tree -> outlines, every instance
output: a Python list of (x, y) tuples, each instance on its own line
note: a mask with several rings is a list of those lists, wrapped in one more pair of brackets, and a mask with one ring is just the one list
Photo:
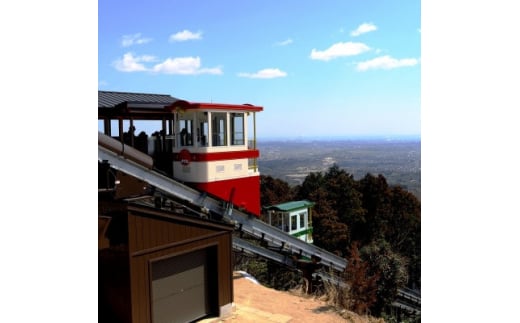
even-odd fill
[(296, 199), (300, 200), (307, 199), (313, 200), (309, 197), (320, 188), (323, 184), (324, 179), (322, 172), (312, 172), (307, 175), (302, 184), (296, 187)]
[(313, 213), (313, 239), (315, 245), (342, 256), (349, 243), (348, 228), (347, 224), (340, 221), (337, 216), (337, 213), (332, 205), (328, 196), (328, 192), (323, 188), (318, 188), (307, 197), (309, 199), (316, 202)]
[(269, 206), (282, 203), (293, 200), (293, 195), (290, 187), (288, 183), (282, 180), (278, 179), (268, 176), (260, 175), (260, 186), (261, 206)]
[(380, 316), (385, 306), (390, 305), (396, 298), (398, 289), (403, 288), (408, 279), (407, 266), (406, 259), (392, 250), (390, 245), (384, 239), (380, 239), (360, 248), (361, 258), (369, 263), (369, 275), (377, 275), (377, 299), (371, 308), (371, 314)]
[(367, 314), (369, 310), (377, 301), (377, 281), (379, 278), (378, 274), (369, 275), (369, 264), (361, 259), (358, 247), (358, 242), (354, 242), (349, 251), (348, 265), (346, 269), (346, 282), (348, 286), (348, 299), (346, 307), (355, 312), (361, 315)]
[(387, 241), (391, 244), (394, 251), (408, 258), (409, 264), (409, 268), (408, 272), (410, 277), (409, 282), (409, 286), (413, 288), (420, 287), (421, 267), (421, 221), (420, 217), (421, 209), (420, 203), (414, 195), (400, 187), (394, 187), (391, 191), (392, 216), (389, 223), (390, 230), (387, 235)]
[(339, 221), (348, 225), (349, 227), (349, 237), (353, 240), (357, 240), (355, 234), (358, 227), (364, 225), (366, 221), (365, 215), (366, 211), (363, 209), (360, 191), (357, 190), (355, 181), (352, 174), (349, 174), (344, 170), (339, 169), (338, 165), (335, 164), (329, 168), (323, 179), (323, 186), (328, 193), (328, 198), (332, 206), (335, 211)]
[(392, 214), (390, 190), (385, 178), (382, 174), (376, 177), (370, 174), (366, 174), (364, 178), (359, 181), (358, 186), (359, 190), (362, 195), (362, 206), (366, 211), (365, 219), (366, 219), (364, 224), (355, 228), (356, 234), (352, 239), (363, 241), (363, 244), (367, 244), (371, 241), (378, 239), (385, 239), (387, 233), (390, 229), (388, 225)]
[(308, 199), (316, 203), (314, 208), (313, 217), (313, 230), (314, 244), (336, 253), (345, 257), (345, 252), (351, 241), (350, 237), (351, 233), (350, 226), (358, 222), (363, 222), (364, 209), (362, 209), (361, 196), (355, 187), (355, 181), (352, 176), (334, 164), (324, 175), (321, 172), (317, 173), (310, 173), (298, 189), (296, 195), (301, 199)]

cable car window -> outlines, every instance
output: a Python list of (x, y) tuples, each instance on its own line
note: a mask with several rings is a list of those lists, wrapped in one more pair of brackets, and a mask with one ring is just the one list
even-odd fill
[(190, 119), (180, 119), (179, 122), (180, 138), (180, 142), (181, 146), (192, 146), (193, 144), (193, 121)]
[(305, 227), (305, 222), (306, 212), (304, 212), (299, 214), (300, 224), (300, 229)]
[(212, 113), (212, 146), (226, 146), (227, 144), (226, 136), (227, 130), (227, 113)]
[(209, 142), (208, 137), (209, 139), (209, 136), (208, 111), (203, 111), (205, 112), (198, 112), (196, 116), (197, 124), (196, 134), (196, 138), (197, 146), (201, 147), (205, 147), (208, 146)]
[(231, 116), (231, 137), (232, 145), (244, 145), (245, 143), (244, 132), (244, 113), (232, 113)]

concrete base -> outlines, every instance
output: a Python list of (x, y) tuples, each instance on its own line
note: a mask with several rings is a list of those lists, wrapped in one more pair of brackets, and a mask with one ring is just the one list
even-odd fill
[(220, 307), (219, 319), (220, 318), (225, 318), (231, 315), (232, 315), (236, 308), (236, 307), (234, 303), (230, 303)]

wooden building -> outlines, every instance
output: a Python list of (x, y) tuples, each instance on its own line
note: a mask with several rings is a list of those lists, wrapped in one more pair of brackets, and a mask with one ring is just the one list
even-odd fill
[(98, 277), (99, 287), (99, 322), (188, 322), (204, 317), (227, 316), (231, 311), (233, 296), (232, 269), (232, 226), (225, 223), (195, 217), (137, 204), (99, 199), (99, 259)]

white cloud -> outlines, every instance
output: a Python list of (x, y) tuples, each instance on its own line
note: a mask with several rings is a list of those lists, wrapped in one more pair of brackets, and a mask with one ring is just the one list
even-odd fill
[(355, 37), (365, 33), (377, 30), (377, 26), (372, 23), (364, 23), (360, 25), (359, 25), (357, 29), (351, 32), (351, 36), (353, 36)]
[(123, 47), (128, 47), (134, 45), (138, 45), (147, 43), (151, 41), (151, 39), (149, 38), (143, 38), (141, 37), (141, 33), (135, 33), (137, 34), (129, 35), (123, 35), (121, 43)]
[(287, 76), (287, 73), (280, 70), (281, 69), (275, 68), (266, 68), (268, 69), (263, 69), (255, 73), (239, 73), (238, 76), (241, 77), (252, 78), (269, 79), (274, 78), (283, 77)]
[(414, 66), (418, 64), (419, 60), (414, 58), (398, 59), (393, 58), (387, 55), (375, 58), (374, 59), (358, 63), (356, 69), (359, 71), (365, 71), (371, 69), (392, 69), (396, 68)]
[(145, 71), (148, 69), (141, 63), (156, 61), (155, 57), (148, 55), (134, 57), (132, 53), (125, 53), (122, 59), (119, 59), (114, 62), (113, 65), (116, 69), (123, 72), (128, 72)]
[(169, 58), (161, 63), (155, 65), (151, 68), (147, 68), (143, 63), (155, 62), (158, 61), (154, 56), (147, 55), (139, 56), (135, 56), (131, 53), (125, 53), (123, 58), (115, 61), (113, 65), (117, 70), (125, 72), (137, 72), (148, 71), (157, 73), (187, 75), (210, 74), (222, 74), (222, 71), (220, 67), (210, 68), (202, 68), (200, 58), (198, 57), (187, 57)]
[(348, 42), (343, 43), (341, 42), (333, 45), (327, 49), (323, 51), (319, 51), (315, 49), (312, 49), (310, 57), (311, 59), (327, 61), (338, 57), (349, 56), (357, 55), (370, 50), (368, 46), (362, 43)]
[(188, 30), (183, 30), (183, 31), (172, 34), (169, 38), (170, 41), (180, 41), (195, 40), (202, 39), (202, 32), (200, 32), (194, 33)]
[(223, 73), (220, 67), (210, 68), (201, 68), (201, 63), (199, 57), (179, 57), (175, 58), (169, 58), (160, 64), (156, 64), (151, 70), (158, 73), (171, 74), (187, 75), (210, 74), (219, 75)]
[(274, 45), (281, 46), (285, 46), (290, 44), (294, 42), (293, 41), (290, 37), (289, 39), (279, 42), (278, 42)]

